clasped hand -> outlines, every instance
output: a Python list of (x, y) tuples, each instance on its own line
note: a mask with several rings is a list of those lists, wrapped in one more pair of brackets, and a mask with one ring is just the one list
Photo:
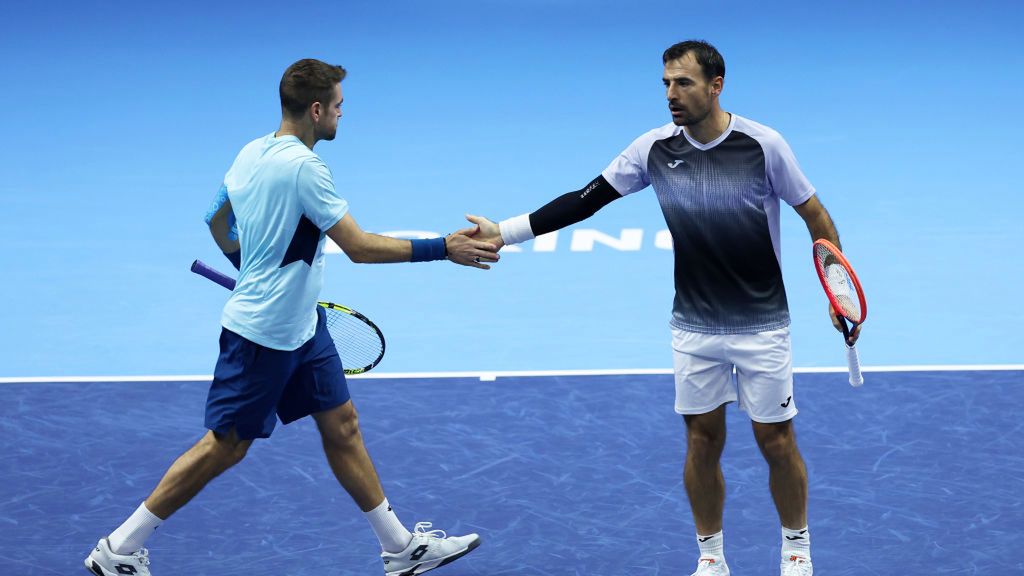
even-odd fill
[(484, 269), (490, 269), (490, 263), (495, 263), (501, 258), (498, 254), (499, 246), (480, 238), (480, 231), (479, 226), (473, 226), (454, 232), (446, 237), (445, 241), (448, 259), (457, 264)]

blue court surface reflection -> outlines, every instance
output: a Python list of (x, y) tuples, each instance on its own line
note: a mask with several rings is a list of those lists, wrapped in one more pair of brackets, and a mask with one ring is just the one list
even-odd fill
[[(480, 532), (485, 543), (474, 553), (435, 572), (440, 575), (594, 575), (689, 574), (696, 561), (694, 529), (680, 479), (685, 442), (682, 419), (672, 411), (673, 387), (670, 375), (596, 376), (352, 380), (365, 438), (389, 497), (404, 524), (427, 520), (451, 533)], [(1023, 373), (1015, 371), (868, 373), (865, 387), (852, 390), (841, 373), (797, 375), (797, 430), (810, 475), (810, 523), (816, 572), (835, 576), (969, 574), (1015, 574), (1024, 571), (1021, 528), (1024, 524), (1024, 439), (1018, 414), (1006, 408), (1024, 401)], [(0, 385), (0, 424), (5, 441), (0, 504), (3, 556), (11, 572), (40, 575), (85, 573), (80, 561), (97, 539), (115, 528), (150, 491), (174, 458), (201, 436), (206, 384), (202, 382), (8, 383)], [(336, 483), (323, 457), (313, 423), (307, 419), (276, 430), (270, 441), (257, 441), (246, 460), (215, 481), (148, 541), (155, 575), (378, 574), (377, 541), (357, 508)], [(725, 513), (725, 547), (733, 574), (773, 574), (778, 568), (779, 526), (767, 488), (767, 469), (756, 448), (745, 413), (729, 407), (730, 436), (722, 462), (728, 491)]]

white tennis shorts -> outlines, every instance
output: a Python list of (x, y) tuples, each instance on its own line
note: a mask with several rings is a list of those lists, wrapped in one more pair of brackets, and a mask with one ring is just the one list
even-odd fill
[(672, 329), (672, 339), (676, 393), (675, 410), (678, 414), (691, 415), (708, 413), (728, 402), (739, 401), (739, 406), (754, 422), (769, 423), (783, 422), (792, 418), (798, 413), (793, 395), (791, 348), (789, 327), (752, 334), (715, 335)]

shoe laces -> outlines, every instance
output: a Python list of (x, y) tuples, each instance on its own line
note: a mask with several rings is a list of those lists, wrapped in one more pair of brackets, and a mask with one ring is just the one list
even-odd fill
[(141, 566), (148, 566), (150, 563), (148, 555), (149, 555), (149, 551), (145, 548), (141, 548), (136, 552), (132, 554), (138, 561)]
[(810, 576), (812, 572), (811, 564), (809, 560), (801, 556), (795, 555), (790, 555), (788, 558), (784, 559), (783, 564), (782, 576)]
[(443, 539), (447, 538), (445, 531), (437, 529), (435, 530), (429, 530), (433, 527), (431, 522), (419, 522), (415, 525), (414, 532), (414, 536), (425, 538), (436, 538)]

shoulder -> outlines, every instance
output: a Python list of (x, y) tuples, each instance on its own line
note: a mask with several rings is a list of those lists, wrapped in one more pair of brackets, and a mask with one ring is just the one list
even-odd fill
[(633, 144), (636, 145), (653, 145), (654, 142), (677, 136), (683, 128), (670, 122), (670, 123), (657, 127), (646, 132), (636, 139)]
[(733, 131), (747, 135), (760, 143), (766, 152), (776, 150), (781, 146), (785, 146), (785, 141), (779, 132), (765, 125), (743, 117), (734, 114), (734, 120)]
[(262, 136), (247, 143), (236, 156), (236, 163), (239, 161), (255, 160), (259, 158), (266, 147), (269, 136)]
[(308, 174), (325, 175), (330, 176), (331, 172), (329, 168), (323, 160), (314, 153), (310, 152), (308, 155), (304, 155), (297, 159), (301, 167), (301, 171)]
[(327, 186), (333, 187), (333, 175), (326, 163), (318, 156), (311, 152), (295, 159), (298, 171), (298, 180), (300, 184), (318, 187)]
[(652, 129), (644, 133), (632, 141), (630, 145), (621, 153), (627, 157), (638, 158), (642, 161), (647, 155), (656, 142), (677, 136), (683, 128), (671, 123)]
[(268, 150), (272, 150), (277, 154), (301, 164), (303, 164), (311, 159), (319, 160), (319, 158), (312, 150), (299, 140), (293, 137), (288, 137), (274, 138), (272, 133), (266, 140)]
[(325, 172), (329, 175), (329, 171), (319, 156), (298, 139), (291, 137), (275, 138), (272, 134), (263, 139), (263, 156), (273, 169), (285, 173), (296, 173), (300, 179), (311, 175), (315, 175)]

